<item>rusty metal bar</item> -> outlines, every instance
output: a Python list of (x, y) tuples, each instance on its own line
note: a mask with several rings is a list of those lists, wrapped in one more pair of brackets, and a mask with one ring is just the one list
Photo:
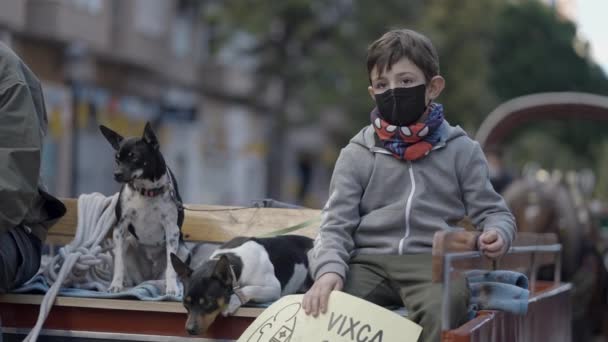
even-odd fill
[[(442, 301), (442, 330), (445, 331), (451, 329), (450, 324), (450, 312), (449, 308), (450, 302), (450, 274), (452, 270), (452, 261), (459, 260), (477, 258), (483, 257), (480, 251), (472, 251), (470, 252), (464, 252), (446, 253), (443, 257), (444, 261), (443, 266), (443, 278)], [(556, 255), (554, 278), (555, 284), (558, 284), (561, 278), (560, 276), (561, 268), (561, 254), (562, 244), (552, 244), (550, 245), (514, 246), (510, 248), (507, 254), (517, 254), (532, 253), (533, 255), (532, 267), (533, 271), (531, 275), (531, 284), (535, 284), (536, 276), (534, 255), (537, 253), (555, 253)]]

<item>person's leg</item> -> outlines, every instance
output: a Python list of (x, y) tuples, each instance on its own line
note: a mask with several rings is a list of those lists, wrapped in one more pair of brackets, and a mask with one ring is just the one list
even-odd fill
[(12, 236), (12, 232), (8, 231), (0, 235), (0, 294), (8, 292), (11, 289), (17, 274), (18, 266), (20, 260), (18, 248), (16, 242)]
[(0, 237), (0, 293), (5, 293), (20, 286), (36, 274), (39, 268), (41, 259), (41, 249), (42, 245), (39, 239), (28, 232), (22, 227), (16, 227), (11, 229)]
[(388, 307), (401, 305), (401, 301), (399, 295), (390, 285), (386, 273), (380, 265), (383, 256), (367, 255), (362, 256), (357, 256), (351, 259), (343, 291), (350, 294), (366, 300), (378, 305)]
[[(409, 312), (408, 318), (421, 325), (423, 329), (420, 340), (424, 342), (439, 342), (441, 337), (442, 291), (442, 283), (432, 283), (432, 260), (430, 255), (406, 255), (398, 257), (391, 257), (387, 259), (387, 271), (394, 285), (399, 288), (399, 292), (405, 306)], [(467, 317), (469, 297), (469, 290), (463, 278), (452, 280), (450, 296), (450, 327), (455, 327), (465, 322)]]
[[(12, 287), (17, 271), (18, 263), (18, 259), (17, 257), (19, 254), (15, 240), (12, 238), (11, 233), (7, 231), (3, 234), (0, 234), (0, 294), (8, 292)], [(0, 313), (0, 342), (3, 340), (2, 323), (2, 318)]]
[(17, 227), (12, 234), (14, 236), (20, 251), (21, 259), (13, 288), (19, 287), (32, 278), (38, 271), (40, 267), (41, 261), (42, 242), (34, 235), (27, 232), (23, 227)]

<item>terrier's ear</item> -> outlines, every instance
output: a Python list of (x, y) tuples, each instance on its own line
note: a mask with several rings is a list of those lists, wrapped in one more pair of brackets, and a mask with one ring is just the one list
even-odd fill
[(157, 138), (149, 122), (147, 122), (145, 126), (144, 132), (143, 135), (143, 140), (149, 145), (155, 149), (159, 149), (159, 143)]
[(225, 284), (227, 285), (231, 285), (233, 281), (232, 277), (232, 273), (230, 269), (230, 264), (227, 256), (222, 254), (219, 257), (214, 270), (213, 275)]
[(99, 126), (101, 132), (106, 139), (116, 151), (118, 151), (120, 147), (120, 143), (125, 139), (121, 135), (107, 127), (103, 125)]
[(173, 267), (173, 268), (178, 275), (180, 279), (183, 282), (189, 279), (192, 273), (193, 272), (191, 268), (184, 263), (178, 256), (173, 253), (172, 252), (170, 256), (171, 258), (171, 263)]

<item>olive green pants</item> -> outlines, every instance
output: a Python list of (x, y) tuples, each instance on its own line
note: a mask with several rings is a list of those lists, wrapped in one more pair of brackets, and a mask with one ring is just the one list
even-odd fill
[[(421, 342), (437, 342), (441, 339), (442, 283), (432, 283), (432, 260), (429, 254), (409, 255), (390, 256), (384, 255), (359, 255), (351, 259), (343, 291), (382, 306), (404, 306), (408, 311), (407, 318), (422, 326)], [(452, 282), (450, 302), (450, 327), (458, 326), (466, 321), (469, 298), (469, 290), (464, 279), (457, 279)]]

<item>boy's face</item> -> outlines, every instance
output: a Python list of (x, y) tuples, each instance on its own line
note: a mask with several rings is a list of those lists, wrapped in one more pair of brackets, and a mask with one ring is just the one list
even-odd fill
[[(373, 68), (370, 76), (371, 80), (371, 84), (368, 89), (370, 95), (375, 101), (375, 95), (383, 93), (387, 90), (402, 87), (407, 88), (425, 84), (426, 80), (423, 71), (407, 58), (403, 58), (393, 64), (391, 69), (379, 72), (376, 66)], [(438, 97), (445, 85), (445, 81), (442, 76), (436, 75), (426, 85), (425, 103), (428, 103)]]

